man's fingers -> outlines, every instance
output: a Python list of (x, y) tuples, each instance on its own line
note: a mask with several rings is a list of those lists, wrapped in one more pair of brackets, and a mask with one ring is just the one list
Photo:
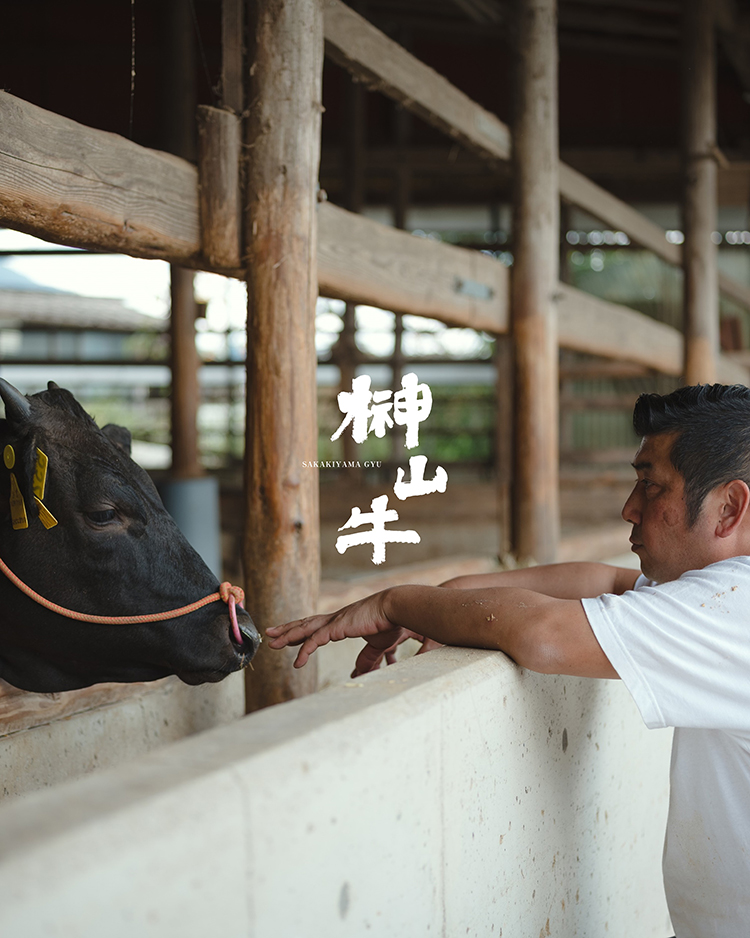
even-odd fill
[(320, 628), (331, 618), (327, 614), (309, 617), (266, 629), (266, 636), (270, 637), (269, 646), (275, 648), (282, 648), (288, 645), (297, 645), (302, 643), (311, 635)]
[(384, 649), (379, 649), (367, 644), (358, 655), (355, 664), (354, 670), (351, 676), (356, 677), (378, 669), (386, 652)]
[(315, 632), (304, 640), (293, 665), (296, 669), (304, 666), (310, 657), (318, 648), (332, 640), (331, 629), (330, 625), (316, 629)]
[(443, 647), (442, 644), (430, 639), (424, 639), (421, 646), (416, 653), (418, 655)]

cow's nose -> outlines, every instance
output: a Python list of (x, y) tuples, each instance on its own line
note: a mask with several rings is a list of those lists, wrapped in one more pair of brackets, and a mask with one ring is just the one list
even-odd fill
[(247, 618), (243, 617), (238, 623), (243, 639), (244, 644), (248, 646), (246, 652), (251, 657), (255, 654), (261, 642), (260, 636), (250, 616), (247, 614)]

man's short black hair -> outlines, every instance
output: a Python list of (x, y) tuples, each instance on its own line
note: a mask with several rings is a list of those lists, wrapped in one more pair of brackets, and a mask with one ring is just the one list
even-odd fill
[(683, 387), (667, 395), (641, 394), (636, 403), (633, 418), (634, 429), (639, 436), (674, 432), (678, 434), (670, 454), (671, 463), (684, 478), (687, 521), (689, 527), (697, 521), (705, 497), (716, 487), (736, 479), (743, 480), (750, 486), (750, 388), (743, 385), (728, 386), (715, 384)]

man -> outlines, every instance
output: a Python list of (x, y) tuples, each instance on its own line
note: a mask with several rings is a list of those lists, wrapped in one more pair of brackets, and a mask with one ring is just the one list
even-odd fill
[(743, 386), (703, 386), (682, 388), (666, 396), (642, 395), (635, 405), (634, 426), (642, 441), (633, 464), (638, 480), (621, 513), (632, 524), (631, 545), (640, 560), (642, 573), (595, 563), (560, 564), (452, 580), (440, 587), (401, 586), (383, 591), (329, 615), (315, 616), (267, 630), (273, 647), (302, 644), (295, 666), (302, 666), (318, 646), (350, 636), (362, 636), (368, 644), (356, 660), (356, 674), (377, 668), (407, 634), (426, 636), (434, 642), (502, 650), (523, 667), (543, 673), (623, 679), (648, 727), (676, 726), (671, 769), (671, 794), (664, 859), (667, 899), (678, 938), (736, 938), (750, 929), (750, 478), (750, 389)]

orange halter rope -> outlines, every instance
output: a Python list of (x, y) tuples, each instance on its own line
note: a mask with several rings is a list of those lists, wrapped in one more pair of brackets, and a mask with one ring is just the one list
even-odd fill
[(208, 604), (221, 600), (227, 603), (235, 639), (242, 645), (242, 637), (237, 622), (235, 604), (244, 609), (244, 590), (227, 582), (221, 583), (219, 590), (191, 604), (166, 612), (142, 615), (124, 616), (100, 616), (76, 612), (46, 599), (22, 581), (17, 575), (13, 573), (4, 561), (0, 557), (0, 569), (8, 579), (31, 599), (46, 608), (70, 619), (97, 624), (122, 625), (161, 621), (179, 617), (197, 610)]

